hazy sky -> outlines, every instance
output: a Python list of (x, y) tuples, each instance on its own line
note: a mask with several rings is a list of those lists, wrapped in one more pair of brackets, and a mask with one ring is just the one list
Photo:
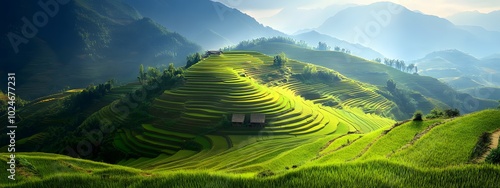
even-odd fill
[[(378, 2), (377, 0), (215, 0), (223, 3), (230, 7), (236, 8), (258, 19), (259, 18), (267, 17), (271, 16), (287, 6), (306, 8), (319, 8), (334, 4), (346, 4), (351, 3), (363, 5)], [(435, 15), (441, 17), (446, 17), (459, 12), (468, 11), (476, 11), (487, 13), (496, 10), (500, 10), (500, 0), (387, 0), (404, 6), (411, 10), (417, 10), (426, 14)]]

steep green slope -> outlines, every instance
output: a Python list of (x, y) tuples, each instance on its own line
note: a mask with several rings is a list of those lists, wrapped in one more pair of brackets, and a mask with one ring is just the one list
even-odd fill
[[(111, 91), (104, 96), (98, 99), (88, 103), (91, 105), (74, 113), (64, 113), (65, 108), (64, 103), (71, 95), (82, 92), (81, 89), (70, 90), (56, 94), (43, 97), (33, 100), (25, 106), (17, 109), (16, 113), (17, 119), (16, 125), (18, 126), (16, 134), (16, 151), (34, 151), (58, 153), (62, 152), (68, 145), (70, 141), (63, 138), (66, 136), (73, 136), (80, 131), (79, 126), (88, 118), (97, 111), (107, 107), (116, 100), (123, 98), (127, 94), (139, 88), (142, 85), (135, 83), (114, 87)], [(5, 133), (0, 136), (0, 148), (6, 152), (9, 139)], [(6, 132), (6, 126), (1, 126), (0, 130)], [(80, 138), (74, 138), (78, 142)], [(4, 115), (0, 118), (6, 118)], [(81, 137), (84, 138), (86, 134)]]
[[(289, 143), (319, 143), (319, 139), (327, 135), (335, 137), (351, 132), (366, 133), (393, 124), (393, 120), (376, 115), (380, 114), (391, 117), (398, 108), (393, 102), (379, 94), (379, 88), (352, 80), (337, 74), (340, 79), (331, 83), (315, 79), (303, 79), (298, 77), (307, 64), (291, 60), (285, 69), (273, 65), (271, 57), (255, 52), (230, 52), (220, 56), (211, 56), (192, 66), (182, 74), (182, 83), (179, 87), (161, 92), (150, 100), (138, 99), (143, 97), (144, 89), (142, 84), (131, 84), (115, 88), (103, 97), (89, 102), (89, 106), (74, 112), (65, 112), (64, 100), (71, 94), (82, 90), (74, 90), (37, 99), (19, 111), (18, 127), (21, 133), (17, 135), (19, 151), (36, 151), (60, 153), (114, 163), (120, 160), (120, 164), (132, 166), (151, 164), (167, 166), (171, 163), (181, 164), (178, 160), (190, 160), (198, 158), (205, 158), (231, 150), (235, 147), (252, 144), (259, 141), (298, 137)], [(246, 114), (248, 121), (250, 114), (260, 113), (266, 115), (266, 127), (251, 127), (247, 125), (239, 127), (231, 126), (229, 122), (232, 114), (236, 113)], [(291, 144), (280, 147), (271, 147), (274, 141), (270, 141), (266, 156), (294, 149), (296, 145)], [(78, 145), (90, 142), (95, 143), (88, 153), (74, 150)], [(268, 165), (263, 158), (257, 165), (262, 165), (258, 169)], [(61, 139), (54, 139), (60, 132), (65, 133)], [(1, 146), (6, 147), (8, 139), (3, 139)], [(213, 166), (208, 164), (191, 164), (195, 166)], [(111, 127), (112, 131), (104, 131), (102, 127)], [(319, 71), (332, 71), (319, 66)], [(277, 162), (268, 164), (276, 169)], [(312, 156), (296, 161), (301, 163)], [(236, 167), (227, 170), (238, 170)], [(320, 96), (315, 99), (310, 96)]]
[[(283, 70), (272, 65), (272, 58), (255, 52), (229, 52), (219, 56), (212, 56), (194, 65), (185, 71), (186, 83), (181, 87), (166, 91), (160, 96), (154, 99), (148, 112), (154, 119), (149, 122), (144, 122), (140, 127), (128, 128), (123, 128), (114, 141), (114, 146), (124, 152), (141, 160), (148, 160), (140, 157), (148, 157), (155, 161), (165, 161), (165, 165), (158, 162), (153, 164), (165, 166), (174, 161), (164, 160), (165, 156), (176, 157), (176, 152), (197, 149), (186, 147), (189, 142), (203, 149), (192, 158), (206, 157), (205, 151), (213, 155), (243, 143), (250, 144), (259, 139), (272, 139), (302, 136), (327, 135), (340, 131), (344, 134), (348, 132), (369, 132), (393, 123), (393, 121), (374, 115), (366, 114), (357, 108), (366, 103), (389, 111), (395, 108), (394, 104), (375, 92), (375, 88), (345, 78), (334, 85), (338, 88), (323, 84), (321, 89), (316, 85), (308, 85), (292, 77), (288, 77), (283, 73), (277, 72)], [(235, 127), (222, 122), (233, 114), (253, 114), (258, 113), (265, 114), (267, 126), (263, 128), (253, 127)], [(321, 100), (310, 101), (296, 95), (306, 91), (305, 87), (313, 91), (315, 86), (321, 91), (326, 93)], [(299, 72), (306, 64), (291, 60), (289, 68), (292, 73)], [(341, 109), (334, 109), (320, 104), (338, 97)], [(293, 148), (294, 144), (277, 150), (269, 150), (269, 152), (278, 152)], [(136, 162), (122, 160), (122, 164), (137, 166)], [(357, 91), (357, 95), (344, 95), (342, 91)], [(208, 164), (191, 164), (197, 167)], [(219, 146), (226, 149), (218, 150)], [(308, 141), (315, 142), (317, 138)]]
[[(347, 143), (347, 147), (342, 147), (322, 155), (317, 162), (311, 164), (327, 164), (352, 161), (368, 161), (378, 159), (389, 160), (398, 163), (420, 167), (441, 168), (464, 165), (472, 162), (470, 158), (478, 139), (483, 132), (492, 132), (500, 129), (500, 110), (485, 110), (453, 119), (446, 119), (428, 120), (421, 122), (412, 121), (383, 130), (375, 131), (354, 139)], [(345, 142), (345, 140), (337, 140), (331, 144), (336, 146), (335, 142)]]
[(445, 123), (434, 128), (433, 130), (421, 137), (419, 141), (415, 142), (414, 146), (393, 156), (395, 160), (400, 160), (408, 164), (415, 164), (420, 166), (439, 167), (458, 165), (469, 162), (469, 157), (478, 139), (483, 132), (492, 132), (500, 128), (500, 112), (497, 110), (488, 110), (477, 113), (474, 113)]
[(456, 108), (463, 112), (468, 113), (497, 106), (497, 102), (475, 98), (467, 94), (459, 93), (448, 86), (434, 78), (405, 73), (379, 63), (363, 59), (340, 52), (328, 51), (318, 51), (302, 48), (292, 44), (287, 44), (280, 42), (267, 42), (257, 42), (251, 45), (238, 45), (235, 50), (253, 50), (272, 55), (284, 52), (291, 58), (311, 63), (333, 69), (350, 78), (363, 82), (379, 86), (385, 86), (388, 79), (394, 80), (398, 86), (411, 91), (418, 92), (411, 97), (416, 101), (418, 109), (427, 112), (436, 106), (440, 106), (439, 102), (435, 102), (436, 100), (445, 104), (449, 107)]

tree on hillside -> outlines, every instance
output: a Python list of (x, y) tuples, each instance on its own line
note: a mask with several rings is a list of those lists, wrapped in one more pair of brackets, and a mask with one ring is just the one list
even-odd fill
[(391, 79), (390, 78), (387, 82), (387, 88), (390, 92), (394, 92), (396, 89), (396, 83)]
[(423, 113), (420, 111), (416, 111), (418, 112), (415, 112), (413, 119), (413, 121), (423, 121)]
[(73, 113), (86, 108), (96, 101), (98, 100), (109, 93), (112, 89), (115, 82), (114, 80), (110, 80), (105, 83), (97, 85), (98, 86), (90, 85), (85, 89), (82, 92), (73, 94), (64, 100), (63, 103), (65, 109), (64, 113)]
[(142, 82), (146, 79), (146, 75), (145, 73), (143, 64), (141, 64), (139, 68), (139, 77), (138, 75), (139, 82), (144, 83)]
[(456, 117), (460, 116), (460, 112), (459, 110), (455, 108), (456, 109), (448, 109), (444, 111), (444, 113), (447, 117), (452, 118), (452, 117)]
[(431, 110), (429, 114), (426, 115), (427, 120), (428, 119), (432, 119), (439, 118), (444, 116), (444, 112), (441, 109), (435, 108)]
[(285, 53), (282, 52), (281, 54), (275, 56), (273, 61), (273, 65), (276, 66), (280, 67), (284, 67), (285, 65), (288, 61), (288, 60)]
[(394, 67), (394, 63), (395, 63), (393, 59), (384, 58), (384, 64), (390, 67)]
[(265, 43), (273, 42), (289, 44), (297, 46), (304, 48), (310, 49), (310, 48), (305, 41), (297, 41), (291, 38), (287, 37), (283, 37), (279, 36), (280, 37), (275, 37), (267, 38), (263, 37), (255, 39), (244, 41), (241, 42), (234, 47), (227, 47), (223, 49), (223, 51), (230, 50), (243, 50), (247, 48)]
[(411, 73), (415, 67), (415, 65), (413, 64), (409, 64), (407, 67), (407, 72)]
[(309, 64), (307, 64), (303, 69), (303, 73), (304, 77), (308, 78), (308, 79), (312, 77), (313, 75), (317, 74), (317, 70), (316, 66)]
[(380, 63), (382, 62), (381, 58), (375, 58), (373, 61)]
[(399, 70), (403, 71), (403, 73), (406, 69), (406, 65), (404, 61), (402, 59), (400, 62), (400, 66), (401, 66)]
[[(411, 73), (411, 72), (414, 68), (416, 73), (418, 71), (416, 66), (414, 65), (416, 64), (412, 64), (406, 65), (407, 64), (403, 61), (405, 60), (392, 59), (384, 58), (384, 59), (383, 63), (388, 66), (391, 67), (392, 67), (403, 72), (406, 72)], [(378, 60), (377, 58), (376, 60)]]
[(172, 74), (176, 71), (175, 67), (173, 63), (170, 63), (167, 70), (169, 72)]
[(339, 52), (340, 51), (340, 47), (336, 46), (334, 48), (335, 51)]
[(329, 84), (338, 81), (342, 80), (342, 76), (335, 72), (330, 70), (317, 70), (316, 66), (311, 64), (307, 64), (307, 65), (303, 67), (302, 74), (298, 75), (296, 75), (299, 79), (310, 80), (314, 80)]
[(160, 77), (161, 77), (162, 73), (158, 68), (152, 67), (148, 67), (147, 75), (148, 79), (156, 79)]
[(197, 53), (187, 56), (186, 60), (187, 60), (186, 64), (186, 68), (188, 68), (197, 63), (200, 61), (201, 61), (202, 57), (200, 53)]
[(326, 43), (320, 42), (318, 44), (317, 50), (322, 51), (329, 51), (330, 49), (330, 48)]

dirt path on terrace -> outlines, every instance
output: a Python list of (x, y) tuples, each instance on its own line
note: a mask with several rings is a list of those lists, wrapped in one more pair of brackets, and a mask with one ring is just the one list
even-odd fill
[(500, 133), (500, 129), (492, 133), (490, 137), (491, 138), (491, 142), (489, 146), (490, 149), (486, 152), (479, 158), (479, 161), (484, 162), (487, 156), (490, 154), (491, 150), (497, 148), (499, 144)]

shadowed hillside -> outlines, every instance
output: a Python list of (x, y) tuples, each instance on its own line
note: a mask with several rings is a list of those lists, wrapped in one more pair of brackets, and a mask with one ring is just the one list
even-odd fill
[[(119, 1), (109, 0), (100, 1), (76, 0), (65, 4), (58, 4), (58, 8), (53, 11), (54, 17), (48, 17), (47, 22), (40, 27), (33, 25), (33, 20), (22, 21), (23, 16), (29, 18), (36, 13), (43, 10), (36, 2), (28, 1), (10, 1), (3, 5), (0, 12), (5, 21), (0, 27), (0, 32), (4, 34), (10, 34), (12, 37), (3, 37), (0, 41), (0, 49), (4, 52), (0, 60), (5, 63), (0, 64), (0, 73), (15, 72), (20, 76), (17, 80), (19, 94), (25, 98), (31, 99), (58, 92), (67, 86), (72, 87), (84, 87), (92, 83), (101, 83), (112, 78), (127, 82), (136, 78), (130, 74), (141, 64), (154, 65), (159, 63), (166, 64), (170, 62), (183, 63), (188, 54), (199, 51), (200, 47), (176, 33), (170, 32), (150, 19), (144, 18), (133, 8)], [(15, 36), (20, 37), (20, 41), (28, 40), (17, 45), (11, 45), (10, 39), (14, 40)], [(25, 25), (32, 25), (35, 30), (29, 33)], [(0, 83), (5, 84), (4, 79)]]

